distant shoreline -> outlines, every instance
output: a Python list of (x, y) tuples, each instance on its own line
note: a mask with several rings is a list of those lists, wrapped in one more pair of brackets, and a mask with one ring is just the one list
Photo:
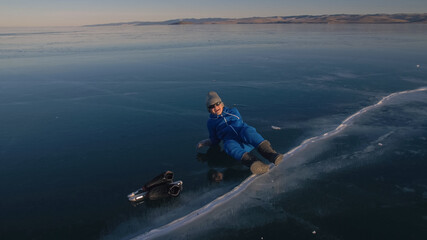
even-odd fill
[(88, 25), (84, 25), (84, 27), (115, 26), (134, 26), (157, 25), (179, 25), (202, 24), (398, 24), (418, 23), (427, 24), (427, 13), (413, 14), (400, 13), (398, 14), (345, 14), (323, 15), (310, 15), (288, 16), (259, 17), (241, 18), (203, 18), (199, 19), (191, 18), (152, 22), (148, 21), (139, 21)]

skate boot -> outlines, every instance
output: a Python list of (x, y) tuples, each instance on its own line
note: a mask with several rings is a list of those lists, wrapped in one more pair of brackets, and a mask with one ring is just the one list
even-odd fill
[(278, 153), (273, 149), (272, 148), (270, 142), (267, 140), (265, 140), (259, 144), (257, 148), (258, 152), (265, 158), (269, 161), (273, 163), (277, 166), (279, 164), (283, 161), (283, 154)]
[(174, 173), (171, 171), (165, 171), (165, 172), (159, 175), (154, 178), (149, 182), (142, 187), (143, 192), (144, 191), (147, 191), (159, 185), (161, 185), (165, 183), (172, 183), (173, 181)]
[(269, 171), (269, 165), (266, 164), (261, 161), (255, 156), (249, 153), (245, 153), (242, 157), (241, 161), (242, 161), (243, 164), (249, 167), (252, 173), (257, 175), (265, 173)]

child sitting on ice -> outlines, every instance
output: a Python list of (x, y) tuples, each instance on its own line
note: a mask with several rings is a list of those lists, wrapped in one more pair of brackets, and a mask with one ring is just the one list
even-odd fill
[(223, 141), (224, 149), (227, 154), (238, 160), (243, 164), (249, 167), (253, 174), (263, 174), (269, 170), (269, 166), (249, 152), (255, 147), (261, 155), (269, 161), (277, 165), (283, 160), (283, 155), (275, 151), (271, 146), (269, 141), (264, 139), (256, 130), (256, 129), (244, 123), (241, 116), (236, 108), (229, 108), (225, 107), (223, 102), (216, 92), (212, 91), (208, 93), (207, 98), (206, 105), (210, 114), (207, 124), (209, 134), (209, 138), (201, 141), (197, 144), (197, 148), (219, 144), (220, 141)]

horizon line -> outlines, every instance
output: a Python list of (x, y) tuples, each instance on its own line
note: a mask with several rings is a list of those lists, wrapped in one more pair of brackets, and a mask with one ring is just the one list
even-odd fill
[(192, 19), (193, 20), (216, 19), (221, 20), (233, 20), (244, 19), (259, 18), (263, 18), (286, 17), (284, 18), (295, 17), (310, 16), (314, 17), (323, 16), (334, 16), (345, 15), (349, 16), (354, 15), (366, 16), (383, 15), (398, 15), (402, 14), (407, 15), (422, 15), (427, 14), (427, 12), (417, 12), (419, 13), (411, 12), (412, 13), (404, 12), (395, 12), (393, 13), (368, 13), (364, 14), (360, 13), (336, 13), (310, 14), (285, 15), (256, 16), (238, 17), (192, 17), (172, 18), (161, 20), (142, 20), (120, 21), (98, 23), (78, 25), (35, 25), (33, 26), (29, 25), (25, 26), (21, 25), (12, 26), (14, 25), (6, 26), (0, 26), (0, 28), (22, 28), (45, 27), (80, 27), (108, 25), (119, 24), (144, 23), (162, 23), (170, 21), (188, 20)]

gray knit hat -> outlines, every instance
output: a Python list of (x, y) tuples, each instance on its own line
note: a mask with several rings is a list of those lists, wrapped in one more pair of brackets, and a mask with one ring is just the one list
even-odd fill
[(209, 107), (209, 106), (222, 101), (221, 99), (215, 91), (210, 91), (207, 96), (206, 106)]

